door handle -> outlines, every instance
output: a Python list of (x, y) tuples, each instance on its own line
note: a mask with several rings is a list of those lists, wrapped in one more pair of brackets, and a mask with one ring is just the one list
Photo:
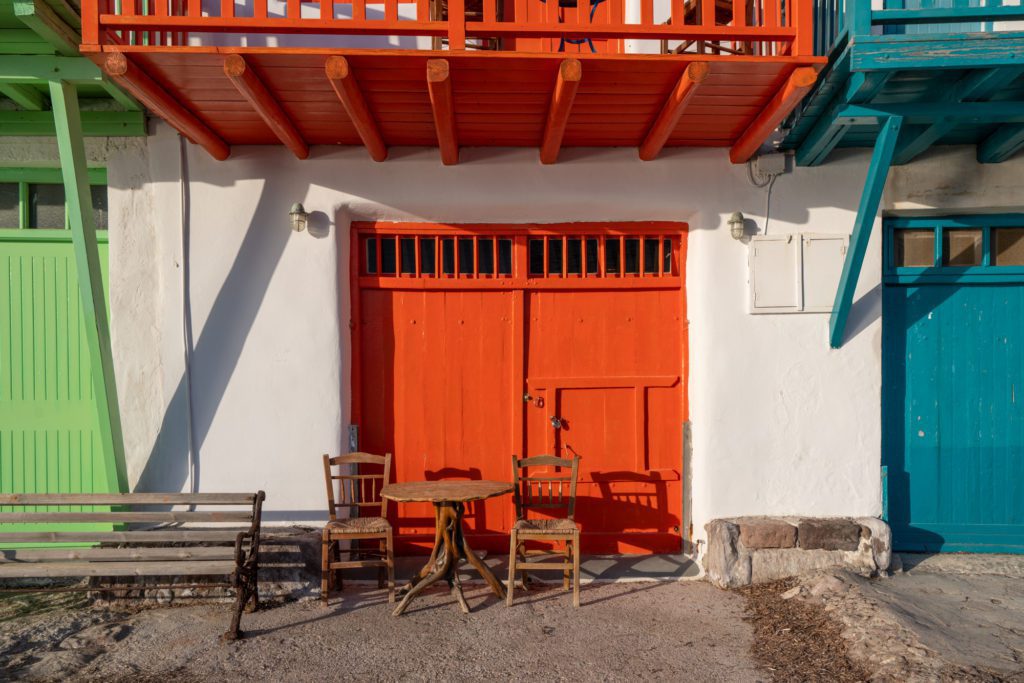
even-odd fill
[(554, 429), (558, 430), (562, 429), (563, 425), (563, 419), (557, 416), (551, 416), (550, 421), (551, 424)]

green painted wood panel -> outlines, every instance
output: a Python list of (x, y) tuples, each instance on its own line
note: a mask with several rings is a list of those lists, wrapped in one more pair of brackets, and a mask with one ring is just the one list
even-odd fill
[(1024, 327), (1024, 287), (1019, 284), (938, 284), (917, 287), (886, 285), (883, 297), (883, 465), (887, 467), (889, 518), (898, 551), (1024, 552)]
[[(0, 244), (0, 493), (65, 492), (107, 492), (108, 487), (94, 397), (74, 255), (69, 231), (4, 230)], [(4, 531), (52, 530), (52, 526), (0, 524)], [(105, 293), (109, 291), (107, 277), (107, 243), (100, 244)], [(104, 528), (93, 525), (76, 525), (76, 528)], [(0, 511), (20, 511), (0, 506)]]

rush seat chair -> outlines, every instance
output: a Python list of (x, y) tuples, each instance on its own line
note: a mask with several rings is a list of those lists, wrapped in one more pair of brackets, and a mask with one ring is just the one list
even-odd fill
[[(521, 458), (513, 457), (514, 500), (516, 511), (516, 521), (510, 533), (509, 575), (506, 605), (512, 606), (516, 570), (521, 572), (524, 590), (528, 589), (529, 573), (536, 570), (563, 570), (563, 590), (568, 590), (572, 579), (573, 607), (579, 607), (580, 567), (580, 529), (574, 520), (576, 491), (580, 457), (575, 455), (571, 460), (546, 455)], [(530, 541), (555, 544), (555, 549), (527, 549), (525, 544)], [(541, 518), (530, 517), (530, 511), (539, 510), (552, 515), (564, 510), (565, 517), (552, 516)], [(529, 470), (543, 467), (555, 469), (550, 472), (534, 474)], [(543, 556), (541, 560), (528, 561), (528, 557)], [(563, 544), (561, 552), (556, 548), (559, 543)]]
[[(386, 580), (389, 603), (395, 602), (394, 551), (392, 527), (386, 518), (387, 500), (381, 497), (380, 489), (389, 482), (392, 456), (389, 452), (383, 456), (359, 452), (333, 457), (322, 455), (329, 507), (329, 521), (322, 531), (322, 567), (321, 602), (326, 607), (333, 589), (343, 590), (341, 570), (368, 567), (378, 567), (378, 587), (383, 588)], [(381, 466), (383, 471), (379, 473), (363, 473), (358, 470), (359, 465)], [(347, 507), (348, 516), (338, 517), (338, 510)], [(363, 542), (377, 540), (377, 547)], [(341, 548), (342, 541), (348, 541), (348, 548)], [(349, 559), (343, 561), (341, 556), (347, 554)], [(334, 474), (334, 467), (338, 467), (338, 474)]]

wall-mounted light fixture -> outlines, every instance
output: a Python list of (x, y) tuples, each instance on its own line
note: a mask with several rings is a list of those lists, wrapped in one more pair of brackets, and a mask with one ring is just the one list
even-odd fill
[(291, 227), (294, 231), (299, 232), (304, 231), (307, 226), (309, 214), (305, 210), (301, 203), (294, 203), (289, 213)]
[(737, 212), (732, 213), (727, 222), (732, 238), (738, 240), (742, 239), (745, 235), (744, 216), (741, 212), (737, 211)]

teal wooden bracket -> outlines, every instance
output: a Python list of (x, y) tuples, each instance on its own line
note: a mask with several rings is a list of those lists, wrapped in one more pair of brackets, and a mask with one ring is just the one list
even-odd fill
[[(121, 136), (140, 137), (146, 135), (145, 113), (140, 111), (87, 111), (81, 113), (82, 134), (87, 137), (116, 137)], [(0, 137), (35, 136), (52, 136), (56, 134), (55, 119), (50, 111), (0, 111)]]
[(837, 118), (843, 123), (860, 124), (882, 122), (891, 117), (900, 117), (911, 123), (930, 124), (945, 119), (966, 123), (981, 122), (987, 124), (1010, 123), (1024, 123), (1024, 102), (1012, 101), (992, 101), (988, 102), (921, 103), (895, 104), (846, 105), (839, 110)]
[[(986, 100), (1005, 88), (1024, 72), (1024, 66), (1016, 67), (1000, 67), (970, 72), (955, 85), (942, 100), (943, 104), (959, 102), (981, 101)], [(929, 125), (920, 126), (911, 136), (906, 130), (895, 154), (894, 165), (901, 165), (911, 161), (954, 129), (958, 121), (947, 117)]]
[(842, 344), (846, 325), (867, 248), (872, 226), (874, 222), (903, 121), (901, 117), (891, 117), (883, 126), (875, 144), (844, 264), (829, 323), (829, 339), (832, 348), (839, 348)]
[(106, 304), (89, 183), (81, 118), (75, 85), (62, 81), (49, 83), (66, 197), (67, 213), (69, 219), (91, 364), (91, 374), (107, 485), (109, 492), (127, 492), (128, 487), (123, 440), (116, 387)]
[(801, 166), (813, 166), (822, 164), (839, 143), (851, 125), (837, 120), (840, 112), (850, 103), (868, 102), (881, 91), (891, 76), (893, 72), (856, 72), (851, 75), (844, 86), (836, 95), (799, 147), (796, 153), (796, 163)]
[(977, 160), (981, 163), (998, 163), (1004, 161), (1024, 147), (1024, 125), (1015, 124), (1000, 127), (980, 144), (977, 149)]

